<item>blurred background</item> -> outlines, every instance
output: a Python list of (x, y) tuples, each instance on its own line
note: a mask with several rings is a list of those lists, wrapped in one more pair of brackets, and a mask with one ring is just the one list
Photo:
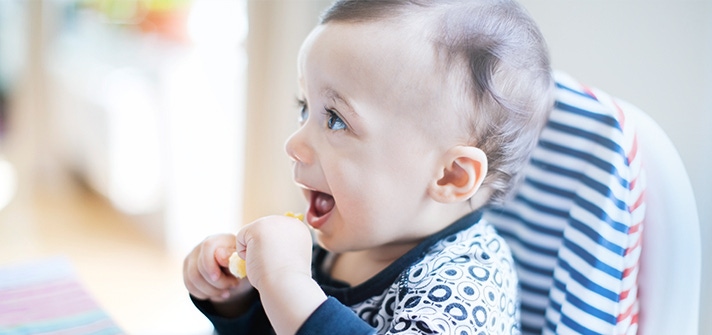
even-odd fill
[[(291, 181), (291, 171), (282, 144), (296, 127), (296, 56), (302, 40), (316, 23), (320, 11), (331, 2), (325, 0), (0, 0), (0, 266), (56, 255), (69, 257), (84, 285), (128, 334), (209, 334), (210, 327), (189, 301), (181, 279), (182, 258), (200, 241), (210, 234), (236, 231), (241, 224), (269, 214), (303, 210), (304, 205)], [(703, 284), (712, 278), (709, 242), (712, 237), (712, 95), (712, 2), (708, 0), (601, 1), (523, 0), (540, 25), (550, 45), (554, 67), (640, 107), (656, 120), (675, 143), (691, 178), (700, 214), (703, 249)], [(701, 334), (712, 334), (712, 291), (702, 286)]]

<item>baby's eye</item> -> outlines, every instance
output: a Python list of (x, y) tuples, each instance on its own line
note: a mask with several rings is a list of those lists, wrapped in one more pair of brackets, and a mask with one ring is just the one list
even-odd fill
[(325, 109), (325, 111), (327, 118), (327, 127), (332, 130), (343, 130), (347, 129), (347, 125), (335, 111), (329, 109)]
[(306, 101), (302, 99), (297, 99), (297, 103), (299, 107), (299, 116), (298, 121), (300, 124), (304, 124), (308, 118), (309, 114), (308, 107)]

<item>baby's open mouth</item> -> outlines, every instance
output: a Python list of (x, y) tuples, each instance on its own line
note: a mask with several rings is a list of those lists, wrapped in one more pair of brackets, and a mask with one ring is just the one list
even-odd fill
[(314, 215), (315, 219), (321, 218), (333, 210), (335, 203), (333, 196), (322, 192), (316, 191), (312, 191), (311, 197), (310, 212)]

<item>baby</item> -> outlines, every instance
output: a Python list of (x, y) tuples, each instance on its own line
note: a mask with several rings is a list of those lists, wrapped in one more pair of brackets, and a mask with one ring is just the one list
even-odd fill
[[(505, 199), (527, 160), (552, 105), (553, 82), (545, 43), (535, 23), (516, 2), (504, 0), (339, 0), (330, 7), (303, 44), (298, 58), (300, 115), (300, 127), (286, 143), (286, 152), (293, 161), (293, 177), (308, 203), (304, 225), (299, 220), (283, 216), (264, 217), (243, 227), (237, 235), (218, 235), (207, 238), (185, 258), (184, 281), (197, 307), (210, 319), (219, 333), (382, 334), (408, 333), (469, 334), (519, 333), (517, 279), (508, 245), (482, 217), (481, 207)], [(247, 278), (238, 280), (226, 271), (230, 255), (235, 249), (246, 262)]]

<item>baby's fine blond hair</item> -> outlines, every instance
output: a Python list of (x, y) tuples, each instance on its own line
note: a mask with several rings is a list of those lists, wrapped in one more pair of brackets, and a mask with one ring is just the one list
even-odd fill
[(470, 144), (484, 150), (488, 159), (488, 173), (483, 184), (491, 193), (490, 203), (501, 203), (519, 181), (520, 172), (527, 162), (553, 105), (553, 91), (554, 85), (547, 46), (537, 25), (525, 10), (514, 1), (508, 0), (337, 0), (322, 15), (321, 24), (332, 22), (368, 22), (427, 16), (431, 32), (427, 38), (432, 44), (444, 71), (456, 71), (465, 82), (463, 93), (467, 106), (463, 112), (465, 122), (471, 135)]

